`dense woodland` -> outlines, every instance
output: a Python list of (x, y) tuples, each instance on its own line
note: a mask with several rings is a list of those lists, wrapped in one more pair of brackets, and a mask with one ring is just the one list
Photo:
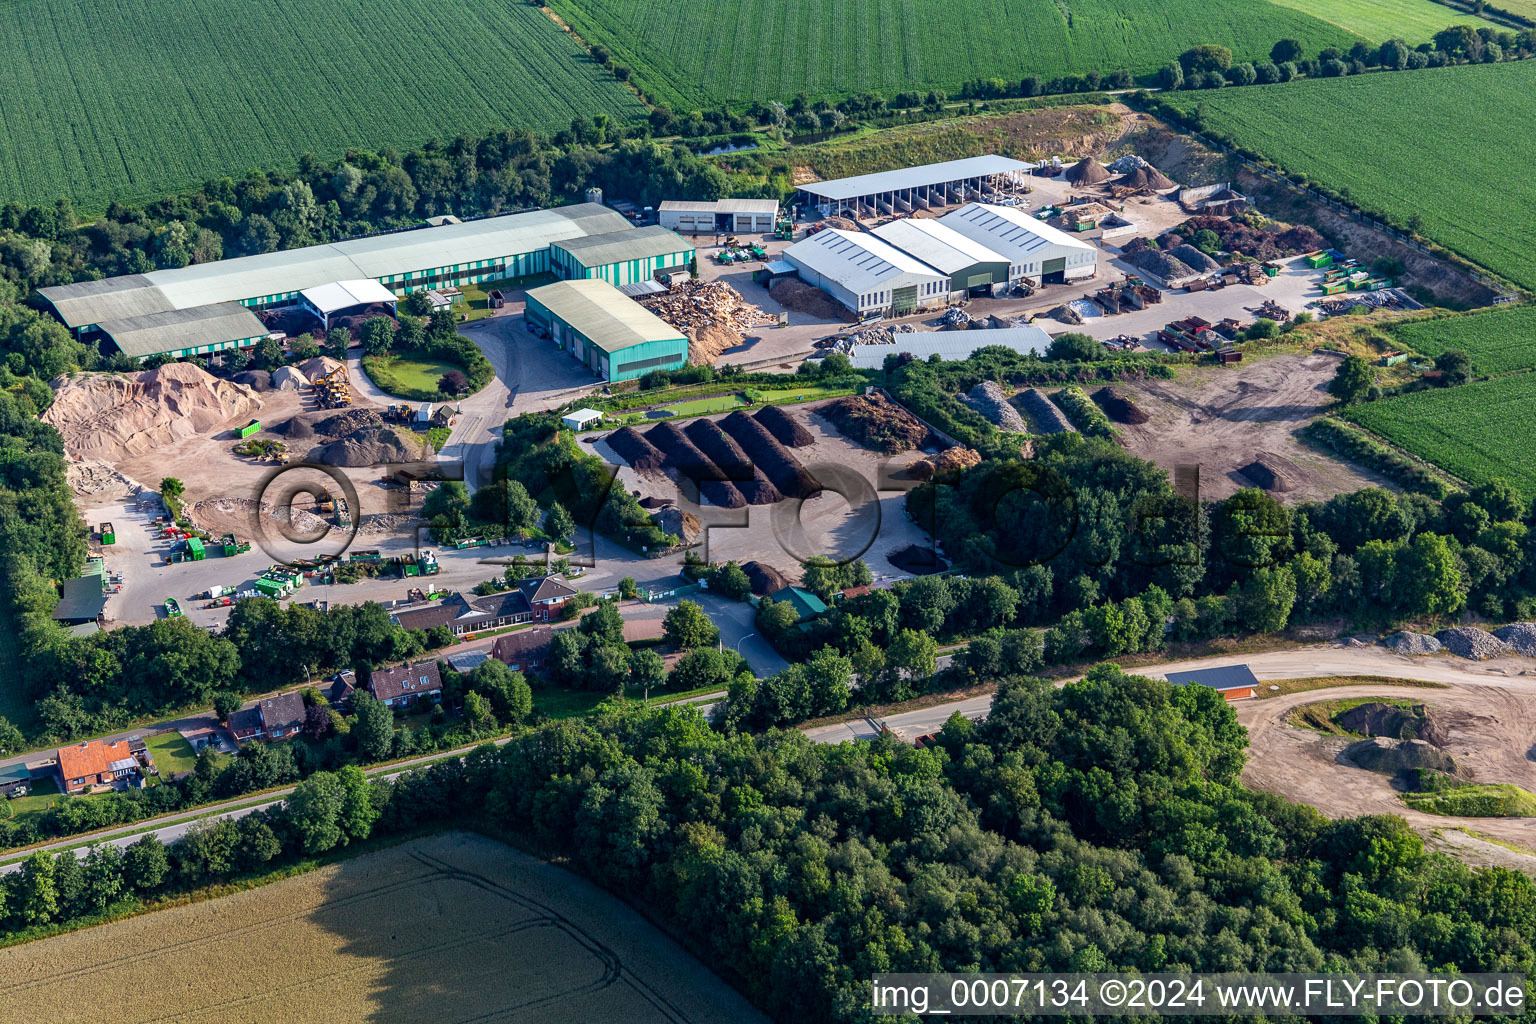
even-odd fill
[(282, 809), (201, 825), (169, 852), (149, 837), (124, 852), (99, 848), (77, 865), (72, 855), (35, 855), (0, 885), (0, 909), (13, 939), (128, 910), (142, 902), (267, 871), (363, 841), (426, 827), (473, 824), (566, 863), (647, 910), (778, 1021), (867, 1021), (867, 979), (879, 971), (1461, 970), (1525, 972), (1536, 970), (1536, 885), (1509, 869), (1472, 870), (1426, 848), (1398, 817), (1327, 821), (1309, 809), (1240, 786), (1246, 739), (1230, 707), (1213, 691), (1127, 676), (1107, 665), (1063, 689), (1018, 676), (1004, 679), (990, 718), (980, 725), (952, 718), (935, 745), (921, 750), (892, 741), (819, 747), (796, 732), (748, 733), (710, 729), (695, 709), (611, 706), (594, 718), (546, 725), (492, 749), (385, 782), (368, 782), (354, 767), (311, 775)]

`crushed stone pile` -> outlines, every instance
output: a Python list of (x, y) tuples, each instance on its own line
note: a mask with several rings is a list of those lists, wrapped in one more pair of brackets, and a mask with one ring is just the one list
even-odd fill
[(308, 384), (309, 380), (296, 368), (289, 366), (285, 366), (271, 372), (271, 387), (277, 390), (298, 390)]
[(231, 379), (234, 383), (246, 386), (259, 393), (271, 390), (271, 374), (264, 370), (247, 370), (234, 375)]
[(743, 331), (762, 324), (768, 319), (760, 307), (746, 301), (733, 287), (725, 283), (693, 280), (682, 283), (671, 291), (640, 298), (640, 303), (664, 321), (681, 330), (689, 339), (689, 360), (696, 365), (713, 364), (720, 354), (745, 343)]
[(790, 585), (789, 581), (784, 575), (774, 568), (758, 561), (753, 560), (742, 563), (741, 567), (748, 577), (752, 594), (760, 596), (774, 593)]
[(308, 459), (328, 465), (342, 467), (353, 467), (416, 462), (425, 460), (433, 454), (433, 449), (423, 437), (407, 429), (390, 425), (379, 424), (359, 427), (327, 443), (318, 446), (309, 452)]
[(854, 332), (845, 339), (845, 347), (865, 345), (886, 345), (895, 343), (895, 335), (899, 334), (916, 333), (916, 328), (909, 324), (879, 325)]
[(1197, 272), (1204, 273), (1213, 272), (1220, 269), (1221, 265), (1217, 260), (1188, 242), (1177, 244), (1167, 251), (1168, 255), (1181, 262)]
[(1068, 324), (1079, 325), (1083, 323), (1083, 319), (1080, 313), (1069, 305), (1063, 304), (1053, 308), (1044, 315), (1049, 318)]
[(1401, 631), (1385, 638), (1384, 644), (1396, 653), (1416, 656), (1436, 654), (1443, 649), (1443, 645), (1435, 636), (1405, 631)]
[(1158, 278), (1164, 282), (1178, 281), (1197, 276), (1197, 272), (1181, 261), (1160, 250), (1152, 248), (1144, 248), (1124, 256), (1125, 261), (1141, 270)]
[(1510, 647), (1497, 637), (1477, 627), (1459, 626), (1439, 631), (1435, 635), (1447, 650), (1458, 656), (1474, 660), (1483, 660), (1511, 653)]
[(979, 464), (982, 460), (980, 454), (973, 449), (957, 446), (912, 463), (907, 470), (908, 477), (924, 482), (949, 471), (965, 469)]
[(963, 401), (968, 405), (1001, 429), (1016, 432), (1027, 432), (1027, 425), (1021, 414), (1008, 402), (1007, 397), (1000, 385), (993, 381), (982, 381), (968, 391)]
[(772, 283), (770, 290), (771, 297), (786, 309), (806, 314), (824, 320), (841, 320), (849, 317), (850, 311), (823, 291), (795, 278), (782, 278)]
[(1493, 631), (1492, 635), (1520, 655), (1536, 658), (1536, 623), (1520, 622), (1502, 627)]
[(66, 450), (72, 457), (117, 462), (193, 437), (208, 435), (249, 421), (264, 404), (251, 388), (217, 378), (191, 363), (171, 363), (135, 374), (80, 374), (54, 381), (55, 399), (40, 418), (60, 432)]
[(1077, 430), (1055, 404), (1051, 402), (1038, 389), (1030, 388), (1020, 392), (1018, 399), (1023, 408), (1033, 419), (1040, 432), (1050, 434)]
[(1123, 175), (1150, 166), (1145, 159), (1135, 153), (1128, 153), (1107, 164), (1107, 170), (1115, 174)]

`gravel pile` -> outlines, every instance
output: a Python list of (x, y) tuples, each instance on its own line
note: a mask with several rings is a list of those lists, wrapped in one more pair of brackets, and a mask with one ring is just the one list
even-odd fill
[(1175, 246), (1168, 251), (1168, 255), (1187, 265), (1198, 272), (1212, 272), (1220, 269), (1221, 265), (1217, 260), (1194, 246), (1186, 242)]
[(1126, 262), (1158, 278), (1164, 282), (1181, 281), (1198, 275), (1196, 271), (1176, 258), (1157, 250), (1148, 248), (1139, 250), (1125, 257)]
[(974, 386), (966, 395), (965, 400), (967, 404), (994, 424), (1004, 430), (1018, 432), (1027, 432), (1027, 426), (1022, 416), (1008, 401), (1003, 389), (994, 381), (983, 381)]
[(1459, 656), (1474, 660), (1482, 660), (1510, 653), (1510, 647), (1491, 633), (1475, 627), (1461, 626), (1438, 631), (1435, 635), (1448, 651)]
[(1536, 657), (1536, 623), (1522, 622), (1505, 626), (1493, 631), (1492, 635), (1523, 656)]
[(1442, 650), (1443, 644), (1434, 636), (1403, 631), (1386, 638), (1383, 643), (1395, 652), (1407, 655), (1430, 655)]

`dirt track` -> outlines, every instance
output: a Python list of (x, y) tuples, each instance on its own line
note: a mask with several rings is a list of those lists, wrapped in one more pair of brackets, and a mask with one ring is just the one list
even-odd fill
[(1256, 484), (1238, 471), (1262, 451), (1275, 453), (1295, 464), (1298, 472), (1295, 489), (1275, 495), (1282, 500), (1295, 501), (1327, 497), (1366, 486), (1390, 486), (1384, 478), (1331, 458), (1301, 443), (1295, 433), (1323, 412), (1332, 401), (1325, 388), (1336, 372), (1338, 358), (1321, 354), (1279, 356), (1242, 364), (1236, 370), (1182, 371), (1179, 381), (1142, 381), (1123, 387), (1152, 418), (1145, 425), (1120, 427), (1130, 451), (1167, 469), (1198, 460), (1202, 497), (1215, 500)]

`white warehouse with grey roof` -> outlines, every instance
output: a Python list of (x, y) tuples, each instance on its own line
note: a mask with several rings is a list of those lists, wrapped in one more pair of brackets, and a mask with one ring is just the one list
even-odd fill
[(948, 302), (951, 278), (871, 234), (826, 229), (785, 249), (781, 258), (796, 268), (802, 281), (820, 288), (856, 314), (886, 313), (898, 316)]
[(901, 218), (873, 228), (872, 234), (950, 277), (950, 291), (977, 294), (989, 294), (994, 285), (1006, 285), (1009, 281), (1009, 259), (934, 219)]
[(995, 155), (985, 155), (839, 179), (797, 185), (802, 204), (820, 211), (823, 216), (848, 213), (858, 216), (893, 215), (999, 196), (1005, 191), (1023, 186), (1027, 174), (1035, 165)]
[(1096, 274), (1098, 249), (1094, 245), (1038, 220), (1021, 209), (977, 202), (968, 204), (940, 218), (938, 223), (997, 253), (1009, 261), (1009, 281), (1028, 280), (1037, 284), (1053, 284), (1089, 278)]

